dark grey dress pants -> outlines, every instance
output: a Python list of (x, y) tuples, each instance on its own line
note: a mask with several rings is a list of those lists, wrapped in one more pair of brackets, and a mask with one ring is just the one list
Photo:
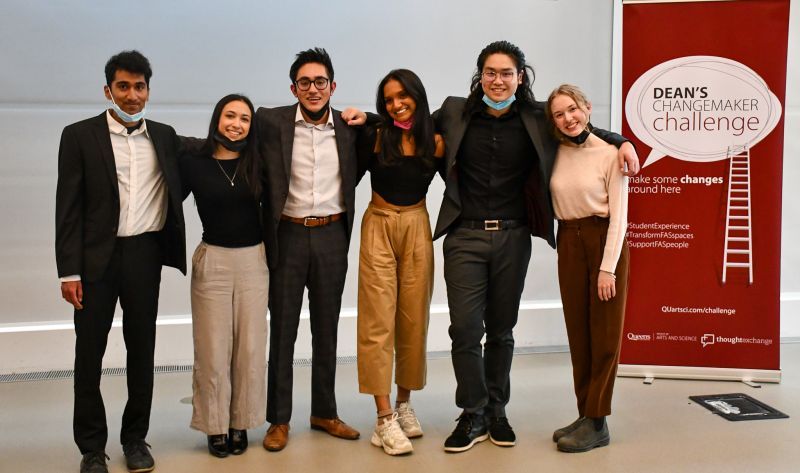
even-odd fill
[(271, 274), (269, 303), (270, 315), (270, 341), (267, 392), (267, 420), (275, 425), (289, 423), (292, 411), (293, 359), (304, 291), (307, 286), (308, 292), (312, 341), (312, 385), (311, 415), (324, 418), (337, 418), (335, 391), (336, 354), (338, 323), (347, 267), (348, 241), (344, 218), (325, 226), (317, 227), (305, 227), (301, 224), (282, 221), (278, 230), (279, 265)]
[[(505, 417), (505, 409), (510, 397), (510, 382), (509, 378), (514, 346), (513, 329), (517, 321), (519, 305), (531, 252), (531, 237), (527, 226), (508, 230), (491, 231), (455, 227), (444, 240), (444, 268), (451, 322), (449, 332), (452, 342), (451, 354), (457, 384), (456, 405), (468, 412), (483, 412), (489, 416)], [(481, 341), (485, 333), (486, 339), (482, 348)]]

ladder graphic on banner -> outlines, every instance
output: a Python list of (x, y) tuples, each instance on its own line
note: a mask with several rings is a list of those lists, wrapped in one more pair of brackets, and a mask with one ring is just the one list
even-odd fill
[(746, 268), (749, 272), (748, 284), (753, 284), (752, 226), (750, 183), (750, 149), (745, 145), (727, 147), (727, 157), (729, 161), (728, 197), (727, 202), (725, 240), (722, 273), (722, 283), (725, 285), (728, 268)]

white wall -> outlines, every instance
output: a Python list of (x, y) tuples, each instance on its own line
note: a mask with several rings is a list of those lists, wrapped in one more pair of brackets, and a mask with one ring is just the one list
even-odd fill
[[(229, 92), (247, 93), (257, 105), (275, 106), (294, 102), (289, 90), (288, 69), (296, 52), (314, 46), (324, 46), (333, 58), (338, 87), (332, 101), (337, 108), (353, 105), (373, 110), (376, 83), (390, 69), (403, 66), (415, 70), (426, 84), (432, 110), (448, 95), (466, 95), (478, 51), (492, 40), (506, 39), (520, 45), (537, 71), (535, 94), (541, 98), (560, 82), (580, 83), (594, 101), (594, 124), (608, 127), (611, 78), (612, 0), (509, 0), (497, 5), (471, 0), (383, 2), (363, 0), (290, 2), (233, 0), (227, 2), (167, 1), (142, 0), (135, 2), (4, 0), (0, 6), (0, 150), (0, 221), (4, 225), (0, 240), (0, 372), (69, 367), (72, 361), (71, 309), (60, 299), (53, 254), (56, 156), (61, 129), (67, 124), (98, 113), (106, 107), (102, 93), (104, 63), (119, 50), (137, 48), (150, 58), (154, 72), (148, 117), (174, 125), (180, 134), (203, 135), (214, 102)], [(800, 121), (798, 0), (792, 0), (793, 11), (786, 111), (783, 272), (782, 292), (788, 299), (800, 294), (800, 275), (790, 270), (799, 266), (800, 252), (787, 242), (800, 239), (797, 227), (800, 166), (791, 159), (800, 152), (797, 132)], [(559, 310), (551, 303), (559, 299), (555, 273), (555, 252), (537, 239), (523, 298), (517, 345), (561, 345), (566, 343)], [(192, 359), (187, 279), (172, 269), (164, 269), (160, 314), (163, 325), (159, 332), (157, 362), (184, 362)], [(358, 229), (356, 222), (340, 332), (340, 354), (354, 354)], [(449, 349), (440, 240), (434, 244), (437, 265), (429, 350)], [(782, 336), (800, 336), (800, 302), (785, 301)], [(200, 226), (192, 202), (186, 201), (189, 252), (200, 239)], [(124, 348), (115, 330), (105, 363), (110, 366), (124, 365)], [(428, 207), (434, 221), (443, 187), (437, 179), (430, 190)], [(370, 195), (366, 181), (358, 188), (357, 205), (363, 210)], [(308, 332), (302, 330), (296, 355), (309, 354)], [(581, 45), (565, 52), (566, 44)], [(503, 10), (493, 16), (490, 7)]]

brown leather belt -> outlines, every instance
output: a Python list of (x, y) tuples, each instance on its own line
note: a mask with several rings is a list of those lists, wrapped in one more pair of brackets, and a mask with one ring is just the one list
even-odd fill
[(285, 215), (281, 215), (281, 221), (287, 221), (307, 227), (317, 227), (324, 226), (337, 221), (343, 218), (344, 213), (343, 213), (319, 217), (315, 216), (303, 217), (292, 217)]

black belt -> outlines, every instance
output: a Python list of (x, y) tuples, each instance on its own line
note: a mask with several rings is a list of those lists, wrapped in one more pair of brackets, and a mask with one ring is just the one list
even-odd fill
[(488, 231), (498, 231), (512, 229), (522, 227), (527, 225), (527, 222), (522, 220), (499, 220), (460, 220), (459, 226), (464, 228), (485, 230)]

